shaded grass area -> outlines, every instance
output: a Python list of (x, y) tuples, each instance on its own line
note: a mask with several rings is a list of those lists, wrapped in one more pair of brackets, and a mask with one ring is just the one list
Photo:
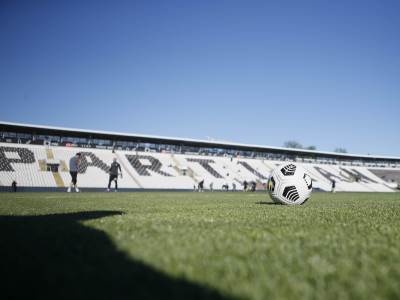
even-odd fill
[(92, 299), (96, 298), (173, 299), (353, 299), (400, 299), (400, 193), (340, 193), (336, 194), (314, 193), (312, 198), (305, 206), (293, 207), (273, 205), (266, 194), (230, 193), (92, 193), (71, 194), (45, 193), (8, 194), (3, 192), (0, 196), (0, 249), (3, 295), (7, 298), (29, 295), (33, 298)]

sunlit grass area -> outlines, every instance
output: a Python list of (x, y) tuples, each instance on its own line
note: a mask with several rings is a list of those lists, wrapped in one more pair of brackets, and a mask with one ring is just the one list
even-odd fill
[(315, 193), (306, 205), (293, 207), (274, 205), (265, 193), (182, 193), (166, 192), (108, 193), (83, 193), (78, 194), (56, 193), (0, 193), (0, 248), (3, 295), (16, 297), (26, 295), (39, 298), (86, 299), (90, 298), (185, 299), (400, 299), (400, 193)]

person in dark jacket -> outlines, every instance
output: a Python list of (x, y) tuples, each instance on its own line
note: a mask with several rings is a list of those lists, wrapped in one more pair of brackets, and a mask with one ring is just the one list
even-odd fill
[(14, 180), (13, 179), (11, 186), (12, 186), (12, 190), (13, 192), (17, 192), (17, 182)]
[(256, 191), (256, 183), (257, 182), (253, 181), (251, 183), (251, 191), (254, 192)]
[(118, 163), (116, 158), (114, 158), (109, 170), (109, 181), (107, 191), (110, 191), (111, 183), (113, 181), (115, 181), (115, 191), (119, 190), (118, 189), (118, 183), (117, 181), (119, 173), (122, 179), (122, 170), (120, 164)]
[(204, 190), (204, 180), (201, 180), (198, 184), (198, 190), (199, 192), (203, 192)]

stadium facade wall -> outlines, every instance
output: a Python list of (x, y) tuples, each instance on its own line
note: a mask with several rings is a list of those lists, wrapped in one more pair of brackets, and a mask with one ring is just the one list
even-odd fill
[[(78, 177), (78, 185), (82, 188), (105, 190), (108, 182), (108, 170), (113, 158), (117, 158), (122, 167), (123, 177), (118, 180), (120, 189), (139, 190), (193, 190), (198, 183), (203, 180), (205, 189), (209, 189), (211, 182), (215, 190), (221, 190), (222, 186), (227, 184), (231, 190), (234, 185), (240, 190), (244, 181), (257, 183), (258, 189), (264, 189), (271, 170), (284, 162), (271, 160), (234, 157), (221, 157), (215, 156), (143, 152), (137, 151), (117, 151), (69, 147), (51, 147), (40, 145), (31, 145), (0, 143), (0, 190), (8, 190), (14, 180), (22, 190), (63, 190), (69, 185), (70, 177), (68, 166), (70, 158), (78, 152), (82, 153), (82, 161)], [(373, 192), (394, 192), (398, 183), (385, 181), (381, 175), (388, 171), (392, 174), (400, 174), (400, 170), (396, 168), (376, 168), (361, 166), (346, 166), (296, 162), (305, 168), (313, 179), (313, 187), (323, 191), (330, 191), (332, 179), (336, 181), (336, 191)]]

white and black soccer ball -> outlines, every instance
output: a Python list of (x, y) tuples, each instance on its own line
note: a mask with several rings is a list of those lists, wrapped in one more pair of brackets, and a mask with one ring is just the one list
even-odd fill
[(302, 167), (293, 163), (283, 164), (275, 168), (272, 172), (268, 180), (267, 187), (269, 194), (275, 203), (278, 203), (292, 205), (298, 205), (303, 204), (310, 198), (312, 190), (312, 180), (311, 178)]

